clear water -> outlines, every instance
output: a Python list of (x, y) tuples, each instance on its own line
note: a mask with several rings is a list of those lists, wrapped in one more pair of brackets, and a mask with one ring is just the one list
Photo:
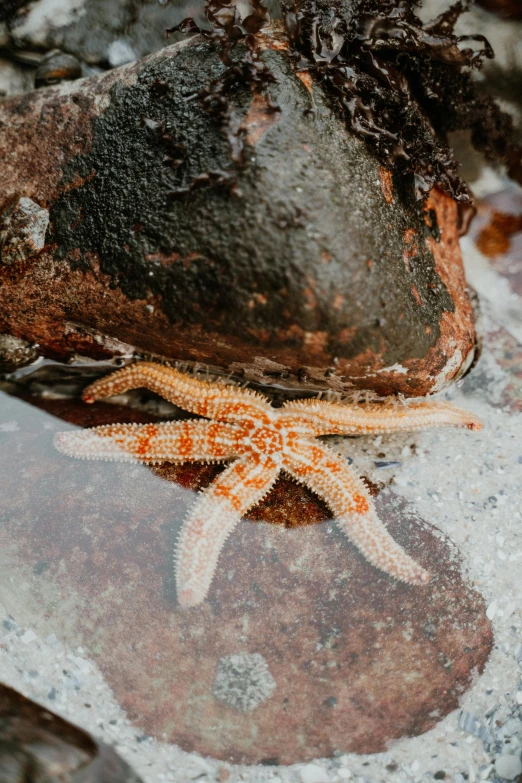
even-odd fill
[(0, 601), (3, 610), (8, 680), (16, 675), (29, 693), (60, 712), (132, 750), (131, 763), (143, 763), (150, 743), (174, 749), (176, 764), (190, 765), (196, 756), (179, 755), (176, 747), (234, 765), (256, 765), (268, 775), (274, 766), (309, 762), (326, 756), (333, 775), (346, 754), (386, 754), (392, 740), (425, 735), (456, 710), (490, 657), (493, 639), (485, 601), (461, 567), (467, 555), (429, 521), (422, 520), (416, 503), (405, 500), (401, 477), (412, 471), (432, 510), (443, 503), (427, 479), (426, 455), (446, 441), (457, 451), (470, 446), (468, 433), (434, 434), (370, 439), (334, 439), (333, 445), (345, 453), (371, 481), (379, 513), (396, 539), (433, 573), (428, 589), (397, 583), (368, 564), (337, 529), (324, 506), (309, 492), (284, 479), (238, 528), (225, 547), (208, 599), (199, 607), (181, 612), (175, 594), (173, 554), (177, 534), (197, 491), (212, 481), (219, 466), (165, 464), (156, 468), (107, 462), (73, 460), (58, 453), (51, 444), (57, 431), (118, 421), (147, 421), (180, 415), (178, 411), (138, 392), (115, 404), (84, 405), (77, 394), (93, 372), (50, 365), (25, 374), (18, 382), (5, 382), (0, 397), (0, 469), (3, 484)]

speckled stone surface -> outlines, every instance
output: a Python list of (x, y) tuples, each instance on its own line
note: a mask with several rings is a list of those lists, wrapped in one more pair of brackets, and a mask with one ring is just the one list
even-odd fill
[[(331, 523), (324, 507), (308, 491), (283, 479), (227, 543), (208, 599), (201, 607), (181, 613), (176, 604), (172, 564), (173, 543), (194, 490), (206, 485), (220, 468), (216, 466), (163, 465), (151, 472), (140, 466), (74, 461), (51, 452), (48, 431), (35, 432), (30, 408), (26, 426), (8, 433), (2, 468), (5, 489), (3, 547), (17, 574), (26, 574), (48, 631), (88, 648), (131, 719), (151, 736), (166, 739), (188, 749), (238, 763), (293, 763), (339, 752), (380, 752), (391, 739), (425, 732), (453, 708), (484, 665), (493, 642), (483, 600), (461, 576), (459, 553), (439, 532), (418, 518), (413, 508), (388, 489), (377, 495), (377, 507), (394, 537), (434, 576), (429, 587), (401, 585), (370, 566)], [(55, 414), (89, 424), (128, 419), (126, 411), (109, 405), (85, 406), (80, 403), (50, 401), (39, 403)], [(31, 486), (30, 494), (15, 492), (22, 471)]]

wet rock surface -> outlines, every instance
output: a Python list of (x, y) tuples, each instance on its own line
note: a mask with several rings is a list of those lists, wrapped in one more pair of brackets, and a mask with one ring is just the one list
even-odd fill
[(0, 372), (5, 373), (10, 373), (35, 361), (38, 357), (38, 350), (33, 346), (25, 341), (19, 339), (8, 335), (0, 335)]
[(84, 731), (26, 698), (15, 690), (0, 684), (0, 780), (4, 783), (55, 783), (136, 783), (140, 783), (140, 779), (112, 749), (102, 743), (98, 743)]
[[(172, 546), (194, 491), (210, 482), (220, 468), (212, 465), (159, 465), (152, 472), (138, 466), (71, 461), (52, 452), (52, 432), (33, 423), (34, 409), (27, 408), (18, 430), (3, 426), (2, 470), (7, 500), (2, 511), (2, 549), (40, 608), (42, 630), (83, 646), (98, 664), (129, 717), (148, 734), (232, 762), (288, 763), (332, 755), (334, 751), (378, 752), (383, 750), (391, 739), (425, 732), (453, 709), (487, 659), (493, 641), (482, 598), (461, 578), (459, 554), (441, 533), (417, 518), (411, 506), (385, 488), (376, 499), (378, 510), (393, 535), (434, 577), (426, 589), (399, 584), (373, 569), (330, 523), (327, 510), (308, 490), (282, 480), (227, 543), (208, 601), (198, 609), (182, 612), (177, 609), (172, 567)], [(145, 421), (145, 414), (101, 403), (88, 407), (72, 401), (46, 399), (36, 403), (59, 418), (90, 426), (111, 421)], [(22, 471), (31, 492), (16, 492)]]
[(15, 264), (33, 256), (43, 249), (45, 242), (45, 237), (49, 221), (49, 213), (29, 198), (22, 197), (5, 209), (0, 219), (0, 263), (6, 265)]
[[(350, 136), (317, 85), (302, 82), (291, 69), (281, 39), (266, 37), (265, 58), (277, 80), (267, 96), (240, 89), (234, 97), (247, 143), (247, 166), (236, 175), (242, 199), (225, 186), (189, 189), (195, 178), (230, 168), (229, 148), (218, 123), (194, 100), (188, 100), (223, 70), (214, 49), (194, 40), (134, 65), (83, 82), (4, 101), (0, 109), (0, 151), (9, 152), (3, 206), (22, 193), (50, 211), (46, 246), (18, 270), (0, 270), (2, 287), (0, 329), (39, 343), (48, 355), (64, 358), (76, 352), (98, 357), (105, 337), (115, 338), (143, 352), (213, 365), (250, 380), (302, 389), (344, 389), (354, 386), (418, 395), (444, 387), (468, 365), (473, 352), (474, 331), (458, 247), (456, 203), (434, 190), (424, 213), (418, 211), (408, 183), (393, 181), (360, 140)], [(37, 302), (38, 318), (28, 302)]]

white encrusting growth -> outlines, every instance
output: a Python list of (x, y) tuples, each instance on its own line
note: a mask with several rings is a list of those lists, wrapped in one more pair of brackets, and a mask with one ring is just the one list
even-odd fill
[(141, 361), (94, 383), (85, 390), (84, 399), (88, 402), (139, 387), (150, 389), (176, 405), (213, 421), (204, 420), (143, 424), (114, 424), (77, 432), (59, 433), (55, 439), (55, 447), (67, 455), (82, 458), (116, 460), (152, 464), (164, 461), (233, 461), (200, 496), (182, 527), (175, 555), (178, 601), (182, 607), (196, 606), (205, 599), (217, 567), (218, 558), (227, 538), (244, 515), (268, 493), (282, 470), (301, 483), (307, 485), (327, 503), (343, 531), (369, 562), (395, 578), (413, 584), (426, 584), (430, 576), (392, 538), (378, 518), (371, 498), (363, 483), (350, 469), (344, 459), (313, 438), (329, 434), (373, 434), (451, 426), (480, 429), (481, 423), (476, 417), (447, 403), (428, 402), (348, 404), (337, 404), (316, 400), (289, 402), (280, 409), (274, 409), (266, 398), (252, 391), (198, 380), (166, 366)]

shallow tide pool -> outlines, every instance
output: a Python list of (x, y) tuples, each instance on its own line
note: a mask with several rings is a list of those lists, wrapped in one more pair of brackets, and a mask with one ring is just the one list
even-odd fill
[[(513, 322), (483, 295), (484, 352), (471, 374), (443, 396), (479, 415), (486, 424), (481, 432), (442, 431), (360, 438), (329, 438), (330, 445), (351, 460), (372, 489), (379, 514), (395, 539), (433, 575), (428, 587), (400, 584), (373, 568), (338, 530), (327, 509), (310, 492), (283, 478), (226, 542), (208, 598), (200, 607), (180, 611), (175, 592), (173, 551), (177, 534), (197, 491), (208, 485), (222, 468), (215, 465), (142, 465), (73, 460), (52, 447), (55, 432), (107, 423), (156, 421), (185, 415), (151, 395), (132, 393), (110, 403), (83, 404), (78, 394), (86, 382), (110, 367), (40, 364), (2, 382), (0, 396), (0, 473), (2, 477), (0, 607), (0, 658), (3, 681), (113, 745), (146, 781), (295, 781), (299, 783), (351, 780), (368, 781), (489, 780), (516, 771), (522, 749), (522, 429), (522, 354)], [(483, 280), (484, 259), (468, 250), (468, 276)]]

